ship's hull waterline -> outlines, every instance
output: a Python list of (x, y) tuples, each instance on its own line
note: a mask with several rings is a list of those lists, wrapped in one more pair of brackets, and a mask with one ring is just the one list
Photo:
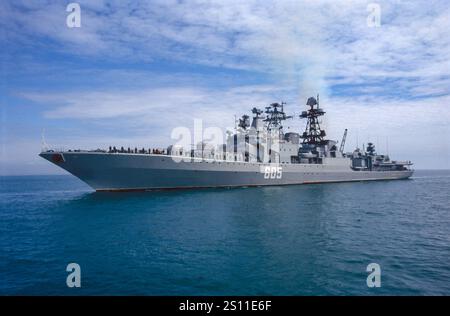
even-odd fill
[(173, 157), (165, 155), (89, 152), (44, 152), (39, 155), (79, 178), (97, 191), (135, 191), (221, 187), (234, 187), (305, 184), (317, 183), (406, 179), (414, 172), (410, 170), (396, 171), (353, 171), (350, 166), (318, 164), (282, 164), (280, 173), (273, 178), (264, 173), (264, 168), (270, 164), (227, 161), (218, 161), (186, 158), (180, 161), (180, 157)]

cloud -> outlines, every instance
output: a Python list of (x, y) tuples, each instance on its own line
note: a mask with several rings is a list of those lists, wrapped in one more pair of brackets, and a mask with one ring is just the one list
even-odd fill
[[(206, 124), (223, 128), (234, 125), (233, 115), (247, 114), (254, 106), (264, 109), (269, 103), (285, 101), (287, 111), (297, 114), (304, 109), (305, 99), (290, 81), (284, 81), (277, 84), (242, 85), (223, 88), (209, 87), (205, 81), (202, 85), (187, 85), (187, 79), (179, 79), (177, 85), (151, 86), (135, 89), (90, 89), (66, 92), (21, 92), (19, 96), (40, 105), (45, 105), (44, 117), (48, 120), (77, 120), (98, 122), (104, 126), (120, 124), (136, 131), (148, 131), (149, 128), (182, 126), (196, 118), (204, 120)], [(450, 96), (442, 93), (444, 86), (433, 86), (431, 78), (406, 83), (407, 88), (415, 91), (415, 97), (405, 98), (400, 95), (378, 96), (380, 87), (363, 85), (358, 89), (352, 88), (353, 93), (329, 96), (320, 95), (321, 104), (330, 114), (330, 127), (337, 126), (341, 128), (349, 127), (365, 129), (379, 132), (378, 126), (391, 132), (399, 127), (414, 129), (432, 125), (436, 127), (447, 126), (450, 119), (448, 108), (450, 101)], [(400, 90), (405, 89), (400, 83), (391, 82)], [(377, 92), (371, 94), (371, 88)]]
[(366, 23), (367, 15), (367, 1), (349, 1), (337, 3), (333, 1), (245, 1), (163, 1), (125, 2), (81, 1), (82, 15), (82, 28), (70, 29), (65, 26), (66, 11), (62, 3), (43, 4), (13, 3), (5, 5), (6, 21), (11, 39), (34, 41), (36, 36), (50, 39), (59, 45), (52, 47), (72, 54), (114, 59), (126, 57), (150, 61), (156, 58), (163, 58), (207, 65), (289, 74), (293, 76), (302, 76), (305, 82), (315, 82), (338, 76), (357, 78), (361, 76), (433, 76), (450, 74), (450, 40), (446, 33), (450, 26), (450, 9), (444, 0), (435, 2), (421, 1), (412, 3), (380, 1), (382, 18), (382, 25), (378, 28), (369, 28)]
[(221, 126), (224, 120), (223, 114), (227, 113), (231, 121), (234, 114), (249, 110), (254, 106), (264, 107), (280, 96), (288, 97), (293, 93), (284, 87), (265, 85), (249, 85), (225, 89), (215, 89), (204, 87), (185, 86), (119, 91), (84, 91), (61, 93), (21, 93), (21, 97), (40, 104), (45, 104), (51, 108), (43, 114), (48, 119), (84, 119), (100, 120), (107, 119), (128, 120), (129, 124), (135, 126), (146, 125), (159, 126), (164, 124), (179, 125), (187, 120), (185, 119), (194, 117), (206, 120), (210, 123)]

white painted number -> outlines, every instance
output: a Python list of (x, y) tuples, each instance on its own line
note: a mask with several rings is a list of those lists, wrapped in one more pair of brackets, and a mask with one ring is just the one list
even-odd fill
[(282, 177), (282, 169), (283, 168), (279, 167), (277, 169), (277, 179), (281, 179)]
[(266, 166), (264, 170), (264, 179), (281, 179), (282, 177), (282, 167), (274, 167)]

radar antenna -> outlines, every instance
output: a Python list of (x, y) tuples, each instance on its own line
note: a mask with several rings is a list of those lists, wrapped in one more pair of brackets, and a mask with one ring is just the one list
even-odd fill
[(367, 151), (368, 155), (372, 156), (376, 155), (375, 148), (374, 144), (371, 142), (369, 142), (367, 147)]
[(287, 116), (284, 111), (284, 105), (287, 103), (283, 102), (282, 101), (280, 105), (280, 103), (273, 103), (266, 107), (266, 109), (265, 113), (267, 114), (266, 119), (263, 120), (268, 123), (268, 127), (267, 127), (269, 131), (272, 129), (277, 129), (281, 131), (283, 127), (282, 125), (282, 121), (292, 118), (292, 116)]
[(255, 107), (251, 110), (252, 112), (255, 116), (257, 119), (263, 112), (264, 111)]
[(250, 126), (249, 117), (248, 115), (243, 115), (241, 119), (239, 119), (239, 121), (238, 126), (244, 130), (245, 130)]

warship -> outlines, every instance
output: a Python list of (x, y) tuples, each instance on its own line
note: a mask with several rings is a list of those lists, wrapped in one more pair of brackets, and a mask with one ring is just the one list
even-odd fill
[(414, 173), (410, 161), (395, 161), (390, 159), (388, 155), (378, 154), (373, 143), (368, 143), (366, 148), (357, 148), (349, 153), (344, 151), (347, 134), (346, 128), (340, 143), (326, 138), (326, 131), (321, 127), (320, 117), (326, 113), (319, 105), (319, 96), (308, 98), (306, 110), (301, 112), (298, 118), (306, 120), (306, 127), (303, 133), (284, 132), (283, 121), (295, 117), (287, 115), (284, 110), (285, 102), (273, 103), (263, 109), (252, 108), (252, 117), (244, 115), (239, 119), (234, 131), (228, 134), (225, 143), (215, 146), (201, 142), (186, 148), (179, 144), (172, 145), (163, 150), (153, 149), (122, 148), (111, 147), (107, 150), (61, 150), (43, 149), (40, 156), (77, 177), (97, 191), (123, 191), (200, 188), (217, 187), (240, 187), (307, 184), (335, 182), (364, 181), (406, 179)]

